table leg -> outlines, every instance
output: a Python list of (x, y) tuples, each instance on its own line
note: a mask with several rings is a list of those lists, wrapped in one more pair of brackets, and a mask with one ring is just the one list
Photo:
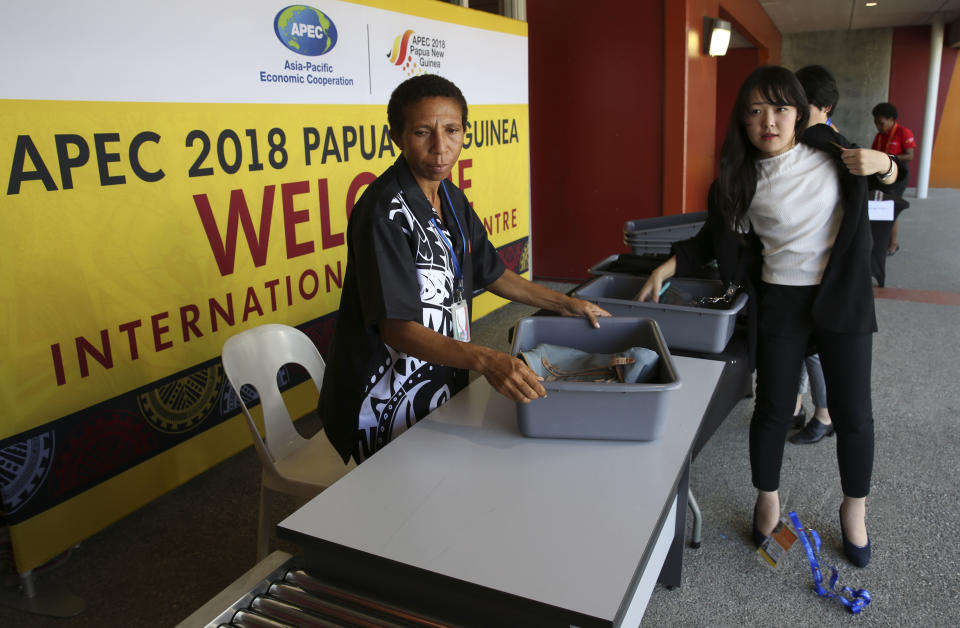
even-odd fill
[(677, 506), (674, 538), (657, 581), (671, 589), (679, 587), (681, 583), (682, 556), (684, 548), (686, 513), (688, 508), (689, 472), (689, 458), (677, 487)]

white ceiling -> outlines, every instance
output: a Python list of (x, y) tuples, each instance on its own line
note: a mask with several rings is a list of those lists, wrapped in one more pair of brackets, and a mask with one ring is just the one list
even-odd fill
[(759, 0), (760, 4), (782, 34), (802, 32), (848, 30), (931, 24), (938, 13), (943, 15), (944, 23), (948, 24), (960, 17), (960, 0), (876, 0), (877, 6), (866, 7), (867, 0)]

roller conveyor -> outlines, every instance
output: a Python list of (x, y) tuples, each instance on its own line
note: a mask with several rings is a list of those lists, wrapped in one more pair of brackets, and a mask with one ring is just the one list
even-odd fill
[[(242, 578), (216, 598), (179, 625), (178, 628), (335, 628), (454, 628), (454, 624), (436, 620), (419, 613), (358, 594), (316, 579), (298, 567), (296, 558), (288, 558), (264, 577), (252, 583)], [(224, 610), (223, 598), (231, 594), (236, 601)]]

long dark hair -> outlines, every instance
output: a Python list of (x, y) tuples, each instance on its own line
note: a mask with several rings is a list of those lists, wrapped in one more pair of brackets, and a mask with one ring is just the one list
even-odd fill
[(758, 173), (755, 161), (759, 156), (759, 151), (750, 141), (746, 132), (744, 118), (750, 105), (750, 96), (753, 90), (758, 89), (764, 100), (778, 106), (795, 106), (798, 114), (794, 131), (796, 139), (805, 127), (809, 115), (808, 102), (801, 84), (790, 70), (779, 66), (760, 66), (749, 75), (740, 88), (735, 105), (731, 114), (726, 135), (721, 150), (717, 191), (719, 207), (728, 225), (736, 231), (751, 203), (756, 190)]

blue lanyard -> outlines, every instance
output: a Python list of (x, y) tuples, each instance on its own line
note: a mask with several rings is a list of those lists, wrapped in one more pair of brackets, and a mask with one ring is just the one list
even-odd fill
[[(454, 268), (454, 272), (456, 280), (456, 291), (455, 300), (462, 300), (463, 286), (463, 275), (461, 265), (455, 253), (452, 242), (448, 238), (434, 216), (431, 220), (444, 243), (449, 250)], [(464, 255), (466, 255), (467, 247), (467, 243), (458, 217), (449, 194), (441, 181), (440, 186), (443, 190), (448, 203), (448, 209), (453, 215), (459, 231), (463, 245)]]
[(789, 516), (806, 552), (813, 576), (815, 592), (820, 596), (838, 599), (853, 614), (859, 614), (871, 600), (869, 592), (865, 589), (854, 589), (848, 586), (843, 586), (838, 591), (837, 584), (839, 573), (836, 567), (830, 566), (831, 574), (829, 581), (829, 590), (823, 586), (823, 576), (818, 559), (821, 543), (820, 538), (816, 531), (811, 529), (809, 533), (815, 543), (815, 550), (807, 536), (808, 530), (803, 527), (796, 512), (790, 512)]

